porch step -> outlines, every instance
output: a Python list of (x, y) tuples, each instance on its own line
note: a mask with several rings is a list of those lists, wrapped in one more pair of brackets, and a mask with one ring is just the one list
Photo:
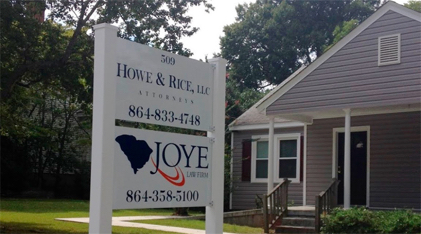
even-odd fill
[(294, 226), (282, 225), (277, 227), (276, 226), (275, 232), (278, 233), (315, 233), (315, 228), (313, 227), (308, 227)]
[(296, 207), (288, 207), (288, 212), (286, 217), (285, 215), (282, 219), (281, 225), (275, 227), (275, 233), (315, 233), (315, 211), (314, 207), (298, 206)]
[(315, 211), (313, 210), (302, 210), (288, 209), (288, 217), (313, 217), (314, 219), (315, 215)]
[(288, 226), (292, 226), (309, 227), (314, 227), (315, 225), (315, 218), (305, 217), (284, 217), (282, 220), (282, 225)]

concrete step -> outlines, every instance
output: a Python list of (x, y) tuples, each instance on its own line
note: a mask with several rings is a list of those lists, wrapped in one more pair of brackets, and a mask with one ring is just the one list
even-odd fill
[(315, 211), (313, 210), (296, 210), (288, 209), (288, 217), (313, 217), (314, 219), (315, 215)]
[(282, 220), (282, 225), (291, 226), (312, 227), (316, 226), (315, 225), (315, 218), (307, 217), (284, 217)]
[(294, 226), (282, 225), (277, 227), (276, 226), (275, 232), (278, 233), (315, 233), (315, 228), (313, 227), (306, 227)]

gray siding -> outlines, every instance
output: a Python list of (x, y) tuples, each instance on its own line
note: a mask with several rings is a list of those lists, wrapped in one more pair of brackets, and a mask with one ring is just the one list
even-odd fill
[[(421, 127), (420, 123), (421, 117), (420, 112), (407, 112), (401, 113), (352, 117), (351, 122), (351, 126), (370, 126), (370, 207), (395, 208), (421, 208), (421, 195), (420, 191), (421, 183), (421, 154), (420, 149), (421, 145), (420, 132)], [(326, 189), (332, 177), (332, 134), (333, 128), (344, 127), (344, 118), (328, 119), (314, 120), (313, 124), (308, 126), (307, 133), (307, 204), (315, 205), (315, 195)]]
[[(389, 11), (381, 17), (326, 61), (267, 108), (267, 114), (282, 113), (297, 113), (307, 111), (315, 111), (333, 108), (343, 108), (366, 107), (396, 104), (419, 103), (421, 94), (421, 78), (420, 74), (421, 60), (421, 23), (392, 11)], [(378, 66), (378, 36), (401, 33), (401, 64)]]
[[(268, 135), (268, 130), (254, 130), (252, 131), (242, 131), (234, 132), (233, 162), (233, 174), (234, 182), (233, 184), (232, 207), (234, 210), (247, 209), (251, 209), (256, 208), (255, 197), (256, 194), (261, 195), (267, 193), (267, 183), (253, 183), (249, 182), (241, 181), (242, 169), (242, 144), (243, 140), (251, 139), (252, 135)], [(302, 197), (303, 183), (291, 183), (289, 187), (289, 201), (294, 203), (294, 205), (302, 205)], [(303, 133), (303, 127), (299, 127), (297, 128), (293, 128), (275, 129), (275, 134), (290, 133)]]

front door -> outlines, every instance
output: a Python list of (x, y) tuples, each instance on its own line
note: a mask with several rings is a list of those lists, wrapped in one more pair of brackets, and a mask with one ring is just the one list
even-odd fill
[[(367, 131), (361, 132), (351, 132), (351, 205), (366, 205), (367, 183)], [(338, 149), (337, 156), (338, 154), (338, 166), (337, 170), (338, 174), (338, 178), (340, 181), (338, 188), (338, 204), (344, 204), (344, 133), (338, 133), (337, 149)]]

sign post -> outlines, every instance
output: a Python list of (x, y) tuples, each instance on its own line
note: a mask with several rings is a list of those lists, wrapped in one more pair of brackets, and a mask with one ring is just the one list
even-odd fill
[(208, 137), (213, 138), (214, 142), (212, 146), (213, 157), (212, 158), (212, 189), (211, 193), (212, 201), (210, 205), (206, 207), (206, 233), (223, 233), (223, 196), (224, 190), (219, 188), (224, 185), (224, 162), (225, 120), (225, 94), (226, 60), (219, 58), (208, 60), (214, 66), (214, 79), (213, 92), (214, 90), (212, 109), (213, 107), (213, 123), (214, 131), (208, 131)]
[(107, 24), (94, 25), (95, 35), (94, 86), (93, 111), (92, 142), (92, 147), (90, 205), (90, 216), (89, 233), (111, 233), (112, 209), (113, 180), (114, 145), (115, 105), (115, 80), (113, 76), (114, 71), (112, 68), (115, 63), (115, 48), (108, 46), (115, 44), (118, 28)]
[[(89, 233), (111, 233), (112, 209), (126, 209), (206, 206), (206, 233), (222, 233), (223, 215), (225, 96), (225, 70), (226, 60), (218, 58), (205, 63), (119, 38), (116, 36), (118, 28), (107, 24), (95, 25), (94, 99), (91, 180), (90, 213)], [(115, 119), (196, 130), (207, 132), (207, 137), (155, 131), (115, 126)]]

